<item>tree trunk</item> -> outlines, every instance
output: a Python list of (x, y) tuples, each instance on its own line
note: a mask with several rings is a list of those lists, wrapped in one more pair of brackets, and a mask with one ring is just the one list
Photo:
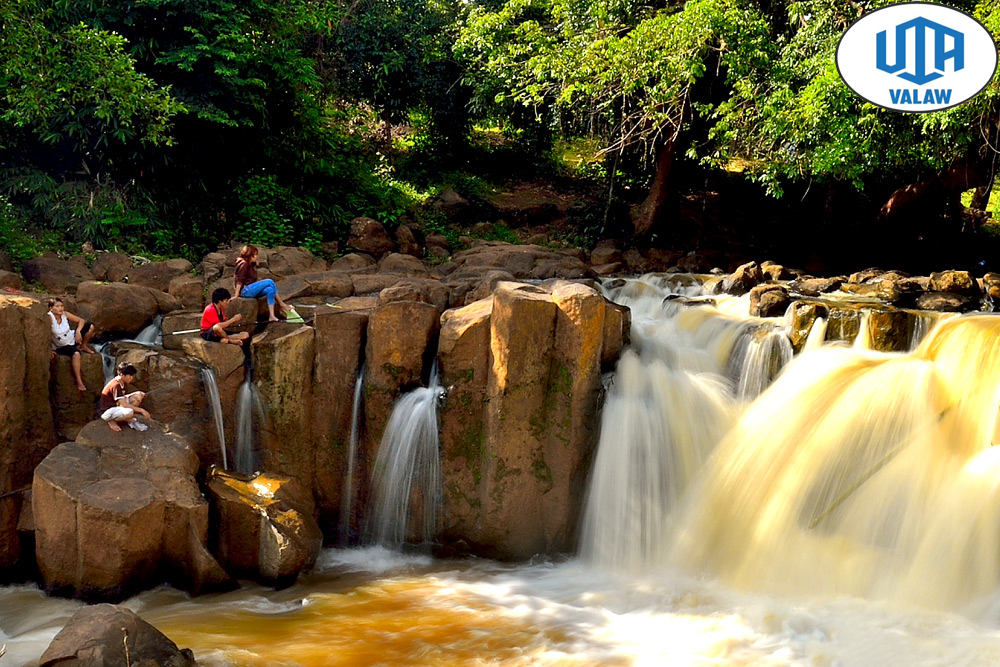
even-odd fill
[(915, 216), (935, 209), (934, 203), (941, 203), (949, 199), (958, 197), (962, 191), (986, 185), (990, 171), (985, 161), (977, 158), (963, 158), (955, 163), (952, 167), (928, 179), (908, 185), (893, 192), (880, 212), (880, 220), (884, 222), (895, 222), (906, 216)]
[(970, 208), (978, 210), (986, 210), (994, 183), (992, 180), (991, 181), (977, 188), (974, 193), (970, 204)]
[(631, 217), (635, 236), (647, 236), (651, 231), (654, 225), (661, 218), (667, 199), (669, 181), (675, 149), (675, 142), (669, 139), (659, 150), (656, 161), (655, 174), (645, 201), (639, 206), (633, 208)]

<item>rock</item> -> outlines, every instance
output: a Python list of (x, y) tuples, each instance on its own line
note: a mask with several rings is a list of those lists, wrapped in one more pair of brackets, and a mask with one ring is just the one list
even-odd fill
[(81, 608), (76, 611), (65, 626), (56, 636), (41, 657), (39, 663), (40, 667), (103, 667), (111, 665), (160, 666), (167, 667), (193, 667), (197, 664), (190, 649), (179, 649), (176, 644), (129, 609), (108, 604), (99, 604)]
[(770, 261), (766, 261), (761, 263), (760, 267), (765, 279), (776, 281), (785, 281), (793, 279), (796, 275), (791, 271), (783, 266)]
[(75, 294), (80, 283), (93, 280), (93, 275), (85, 266), (76, 262), (44, 257), (40, 257), (24, 261), (22, 265), (22, 274), (27, 282), (38, 282), (49, 292), (57, 294)]
[(90, 281), (80, 283), (77, 296), (79, 315), (93, 322), (103, 335), (118, 336), (134, 336), (152, 321), (153, 317), (160, 312), (159, 303), (151, 290), (139, 285), (119, 283), (106, 284)]
[(354, 289), (354, 295), (358, 296), (371, 295), (376, 295), (383, 290), (394, 285), (399, 281), (400, 277), (395, 275), (385, 274), (376, 274), (372, 275), (353, 275), (352, 278)]
[(829, 314), (826, 305), (804, 302), (796, 302), (792, 313), (789, 337), (796, 352), (801, 352), (808, 338), (816, 319), (820, 317), (827, 318)]
[(262, 443), (263, 450), (262, 469), (297, 478), (306, 489), (313, 489), (313, 482), (316, 444), (303, 435), (311, 432), (312, 410), (312, 376), (314, 361), (314, 328), (306, 326), (297, 326), (286, 333), (269, 324), (266, 337), (253, 344), (253, 357), (254, 377), (263, 402), (267, 407), (269, 426)]
[(165, 291), (158, 289), (150, 288), (146, 288), (157, 302), (157, 310), (159, 314), (165, 314), (176, 310), (180, 310), (182, 306), (178, 299)]
[[(53, 419), (49, 395), (50, 367), (50, 330), (46, 307), (31, 299), (24, 297), (0, 297), (0, 329), (3, 333), (3, 352), (0, 356), (0, 489), (2, 494), (29, 486), (34, 469), (57, 443), (53, 427)], [(23, 498), (21, 494), (11, 494), (0, 498), (0, 571), (14, 567), (21, 557), (21, 547), (16, 525), (21, 510)]]
[(970, 296), (945, 292), (932, 292), (922, 293), (916, 300), (916, 308), (923, 310), (929, 310), (941, 312), (961, 312), (972, 309), (975, 304), (973, 300)]
[(80, 353), (81, 373), (88, 391), (82, 392), (77, 389), (71, 368), (71, 358), (58, 355), (51, 361), (49, 392), (48, 396), (52, 406), (54, 423), (57, 437), (62, 441), (73, 440), (81, 428), (95, 418), (95, 407), (104, 384), (104, 375), (101, 355), (97, 354), (92, 355)]
[(75, 442), (57, 446), (34, 471), (32, 510), (36, 526), (36, 555), (42, 580), (47, 590), (91, 600), (116, 600), (168, 578), (177, 583), (191, 578), (179, 574), (194, 570), (196, 561), (191, 557), (190, 533), (193, 529), (200, 546), (207, 541), (208, 509), (194, 478), (200, 465), (191, 444), (153, 420), (145, 433), (126, 428), (115, 434), (99, 419), (82, 428)]
[(749, 315), (757, 317), (779, 317), (783, 316), (791, 301), (786, 288), (780, 285), (758, 285), (750, 290), (749, 297), (750, 302), (749, 309)]
[(116, 282), (122, 282), (132, 269), (133, 265), (132, 261), (127, 255), (117, 252), (103, 252), (98, 254), (97, 260), (95, 262), (92, 269), (95, 280), (99, 281)]
[(951, 270), (940, 272), (932, 273), (930, 277), (930, 291), (939, 292), (946, 292), (973, 297), (978, 296), (980, 292), (978, 283), (974, 277), (967, 271), (959, 271)]
[(379, 261), (378, 270), (378, 274), (391, 274), (408, 276), (413, 277), (420, 277), (427, 276), (429, 273), (421, 260), (409, 255), (394, 253), (385, 256)]
[(438, 350), (439, 371), (442, 385), (449, 388), (448, 398), (440, 412), (440, 432), (444, 501), (442, 509), (442, 533), (446, 539), (461, 539), (475, 534), (482, 520), (480, 491), (486, 460), (484, 400), (490, 368), (490, 318), (494, 302), (491, 296), (461, 308), (446, 311), (442, 316)]
[(712, 268), (711, 262), (707, 258), (692, 251), (677, 261), (676, 267), (680, 272), (691, 273), (703, 273)]
[(319, 253), (321, 257), (332, 263), (339, 254), (339, 243), (336, 241), (326, 241), (321, 244)]
[(328, 270), (326, 261), (316, 256), (308, 250), (300, 247), (279, 246), (271, 250), (268, 259), (268, 268), (274, 276), (279, 278), (304, 273), (319, 273)]
[(622, 252), (614, 241), (603, 240), (598, 242), (590, 255), (590, 264), (596, 266), (614, 263), (622, 261)]
[(650, 263), (642, 255), (639, 250), (633, 248), (626, 251), (622, 256), (622, 260), (631, 273), (646, 273), (650, 271), (651, 267)]
[(855, 308), (830, 307), (828, 313), (827, 327), (825, 341), (843, 341), (852, 344), (860, 331), (861, 319), (861, 311)]
[(436, 260), (442, 260), (440, 261), (448, 260), (451, 254), (447, 249), (437, 246), (429, 246), (427, 249), (427, 255), (429, 259)]
[(346, 276), (339, 272), (333, 271), (325, 271), (318, 273), (306, 273), (295, 276), (308, 284), (308, 289), (302, 296), (329, 296), (341, 298), (351, 296), (354, 291), (354, 283), (350, 276)]
[(0, 270), (5, 271), (12, 272), (14, 269), (13, 264), (8, 254), (0, 249)]
[(204, 282), (202, 277), (188, 274), (185, 274), (172, 279), (169, 283), (167, 292), (177, 300), (181, 308), (201, 308), (212, 299), (210, 294), (207, 299), (204, 293)]
[(451, 244), (446, 235), (436, 233), (425, 236), (425, 244), (429, 250), (432, 248), (440, 248), (446, 252), (446, 256), (450, 255), (452, 248)]
[(10, 271), (4, 270), (0, 270), (0, 289), (19, 291), (23, 288), (23, 284), (19, 275)]
[(414, 231), (407, 225), (400, 225), (397, 230), (396, 235), (396, 242), (401, 253), (418, 258), (423, 256), (422, 248), (421, 244)]
[(991, 273), (984, 274), (983, 283), (984, 291), (989, 297), (995, 301), (1000, 300), (1000, 273)]
[[(163, 348), (170, 350), (181, 350), (185, 339), (200, 338), (200, 325), (202, 313), (199, 309), (189, 311), (175, 311), (164, 316), (161, 325), (163, 336)], [(176, 333), (182, 331), (190, 332), (183, 334)]]
[[(871, 268), (858, 272), (852, 273), (848, 279), (848, 283), (853, 284), (864, 284), (872, 282), (889, 272), (883, 270), (878, 268)], [(904, 274), (897, 272), (891, 272), (900, 277), (909, 277)]]
[(354, 274), (374, 272), (376, 268), (376, 262), (370, 255), (359, 253), (352, 253), (338, 259), (331, 264), (328, 270)]
[(172, 259), (159, 262), (153, 262), (133, 267), (128, 273), (129, 284), (145, 286), (158, 290), (165, 291), (169, 285), (172, 279), (190, 273), (194, 266), (186, 259)]
[(592, 266), (593, 272), (599, 276), (610, 276), (623, 271), (623, 265), (619, 262), (614, 262), (616, 263), (596, 266)]
[(490, 270), (482, 274), (478, 279), (471, 283), (467, 283), (470, 287), (466, 292), (464, 296), (465, 304), (470, 304), (476, 301), (492, 296), (497, 285), (505, 281), (513, 281), (514, 277), (510, 272), (502, 270)]
[(871, 349), (888, 352), (901, 352), (909, 350), (911, 337), (915, 318), (913, 314), (902, 310), (874, 309), (869, 312), (869, 344)]
[(895, 272), (890, 272), (876, 278), (879, 297), (889, 303), (896, 304), (912, 304), (920, 294), (928, 289), (929, 285), (924, 285), (919, 279), (907, 277)]
[(347, 246), (371, 255), (378, 259), (387, 254), (396, 250), (396, 246), (385, 230), (382, 224), (370, 218), (358, 217), (351, 221), (350, 235)]
[(227, 258), (224, 253), (216, 252), (207, 254), (199, 265), (199, 271), (203, 276), (207, 285), (222, 277), (224, 271), (226, 266)]
[(612, 370), (620, 357), (623, 350), (630, 343), (631, 313), (630, 308), (606, 300), (605, 305), (604, 336), (602, 348), (601, 365), (603, 371)]
[(314, 564), (322, 544), (322, 534), (314, 519), (310, 491), (294, 478), (274, 473), (262, 473), (249, 477), (215, 469), (208, 475), (207, 484), (212, 499), (213, 525), (219, 526), (216, 538), (216, 555), (227, 570), (271, 584), (286, 585), (292, 584), (300, 573)]
[(799, 277), (788, 286), (794, 291), (807, 296), (816, 296), (838, 290), (845, 281), (843, 277), (821, 278), (815, 278)]
[(749, 262), (740, 266), (722, 281), (719, 285), (720, 291), (728, 294), (737, 295), (745, 294), (764, 280), (764, 276), (759, 266), (754, 262)]
[(436, 210), (441, 212), (449, 221), (461, 224), (466, 222), (473, 216), (474, 210), (470, 203), (463, 197), (451, 188), (444, 188), (441, 192), (431, 203), (431, 207)]
[(446, 286), (437, 281), (426, 279), (405, 279), (397, 282), (392, 286), (382, 290), (379, 294), (379, 305), (396, 301), (417, 301), (431, 304), (443, 310), (449, 306), (450, 294), (450, 289)]
[[(369, 316), (367, 312), (326, 309), (318, 312), (314, 321), (315, 333), (315, 352), (313, 372), (313, 440), (316, 444), (316, 481), (313, 489), (319, 513), (319, 522), (326, 536), (339, 535), (341, 544), (347, 544), (350, 536), (357, 534), (356, 516), (348, 516), (346, 525), (341, 524), (340, 510), (349, 466), (348, 451), (352, 426), (351, 419), (356, 381), (362, 363), (365, 338)], [(363, 466), (355, 466), (350, 486), (352, 496), (362, 499), (366, 480), (362, 474)], [(355, 505), (365, 506), (360, 499)]]

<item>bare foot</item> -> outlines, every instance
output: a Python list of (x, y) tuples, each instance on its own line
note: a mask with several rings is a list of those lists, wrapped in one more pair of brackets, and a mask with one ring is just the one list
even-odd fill
[(83, 392), (87, 391), (87, 387), (83, 384), (78, 384), (77, 387), (78, 390), (82, 392)]
[(97, 352), (88, 346), (80, 346), (79, 349), (81, 351), (88, 354), (94, 354)]
[(107, 422), (109, 426), (110, 429), (115, 432), (121, 432), (121, 428), (117, 422), (112, 420)]
[(276, 317), (272, 317), (268, 319), (268, 322), (279, 322), (280, 320)]
[(238, 346), (242, 346), (242, 340), (238, 339), (234, 339), (232, 338), (227, 341), (230, 344)]

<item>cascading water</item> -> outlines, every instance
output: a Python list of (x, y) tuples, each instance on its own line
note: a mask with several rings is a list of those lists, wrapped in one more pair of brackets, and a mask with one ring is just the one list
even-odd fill
[(156, 315), (151, 323), (141, 330), (133, 340), (135, 342), (150, 345), (162, 345), (162, 315)]
[(803, 347), (803, 351), (809, 351), (818, 349), (822, 347), (825, 340), (827, 328), (827, 320), (822, 317), (816, 317), (811, 326), (805, 343)]
[(256, 433), (263, 419), (264, 413), (258, 390), (252, 379), (252, 375), (248, 373), (246, 380), (241, 385), (237, 395), (236, 420), (236, 431), (234, 459), (235, 470), (241, 474), (252, 475), (257, 469), (257, 442)]
[(435, 537), (437, 529), (437, 511), (441, 493), (441, 469), (437, 417), (437, 408), (444, 391), (438, 382), (436, 366), (428, 387), (418, 388), (400, 397), (393, 410), (380, 443), (373, 478), (374, 500), (371, 517), (365, 531), (371, 543), (397, 549), (407, 542), (429, 543)]
[(110, 343), (102, 343), (93, 346), (94, 351), (101, 355), (104, 380), (105, 385), (114, 378), (116, 370), (116, 360), (115, 356), (111, 354), (109, 349)]
[(357, 376), (353, 398), (351, 418), (351, 426), (347, 462), (347, 471), (345, 477), (344, 486), (341, 498), (340, 519), (339, 525), (341, 529), (339, 541), (342, 547), (347, 544), (350, 532), (351, 518), (351, 510), (354, 505), (355, 497), (353, 481), (355, 473), (360, 426), (359, 420), (363, 396), (363, 384), (365, 373), (365, 368), (363, 363)]
[(228, 462), (225, 438), (225, 431), (222, 414), (222, 409), (219, 391), (214, 370), (209, 367), (204, 367), (199, 371), (199, 375), (205, 388), (206, 395), (213, 413), (213, 418), (216, 426), (218, 438), (220, 446), (223, 469), (228, 469)]

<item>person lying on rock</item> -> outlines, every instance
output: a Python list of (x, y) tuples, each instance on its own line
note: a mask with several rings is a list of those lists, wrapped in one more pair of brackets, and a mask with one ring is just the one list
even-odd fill
[(287, 305), (279, 296), (274, 281), (270, 279), (258, 280), (257, 268), (258, 248), (251, 244), (244, 246), (236, 262), (235, 275), (235, 291), (236, 295), (247, 298), (257, 298), (263, 294), (267, 300), (269, 315), (269, 323), (278, 321), (274, 308), (276, 301), (282, 311), (287, 312), (291, 310), (291, 306)]
[(139, 414), (148, 419), (152, 418), (146, 410), (139, 407), (145, 396), (144, 392), (138, 391), (126, 394), (124, 389), (133, 382), (137, 371), (134, 366), (126, 362), (121, 362), (117, 368), (117, 374), (102, 390), (100, 398), (101, 419), (107, 422), (111, 430), (115, 432), (121, 432), (120, 424), (124, 423), (137, 430), (144, 431), (149, 427), (145, 424), (139, 422), (134, 415)]
[(70, 357), (73, 376), (78, 390), (82, 392), (87, 389), (82, 377), (80, 351), (93, 355), (95, 351), (88, 346), (96, 331), (96, 327), (91, 323), (65, 310), (63, 302), (58, 296), (48, 299), (48, 315), (50, 320), (52, 339), (52, 349), (49, 357), (53, 359), (58, 355)]
[(226, 332), (229, 327), (241, 321), (242, 317), (239, 313), (226, 320), (226, 307), (232, 296), (227, 289), (219, 287), (212, 292), (212, 302), (204, 309), (201, 321), (201, 337), (207, 341), (226, 343), (241, 346), (244, 340), (249, 337), (249, 333), (245, 331), (233, 334)]

